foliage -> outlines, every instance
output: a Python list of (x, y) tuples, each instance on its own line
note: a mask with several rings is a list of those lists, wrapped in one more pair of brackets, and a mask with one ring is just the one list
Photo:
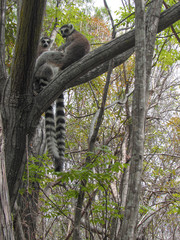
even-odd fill
[[(57, 178), (56, 180), (57, 184), (54, 183), (54, 179), (55, 173), (50, 168), (50, 163), (49, 159), (45, 153), (43, 157), (39, 156), (37, 158), (33, 157), (29, 160), (28, 169), (24, 175), (24, 182), (28, 182), (32, 187), (34, 182), (38, 183), (40, 189), (43, 189), (50, 184), (54, 184), (54, 187), (53, 192), (49, 195), (46, 194), (44, 190), (41, 191), (40, 196), (40, 210), (42, 215), (47, 219), (49, 219), (66, 216), (67, 219), (71, 214), (71, 210), (73, 207), (74, 200), (77, 199), (79, 182), (86, 179), (88, 183), (85, 187), (81, 186), (87, 197), (94, 195), (95, 198), (99, 194), (98, 200), (92, 203), (90, 219), (90, 223), (103, 225), (109, 218), (114, 217), (122, 217), (119, 213), (118, 206), (116, 202), (111, 198), (111, 185), (113, 182), (118, 180), (117, 175), (127, 166), (118, 162), (117, 159), (105, 145), (102, 149), (99, 149), (102, 153), (98, 156), (93, 153), (86, 153), (94, 159), (94, 161), (87, 165), (77, 169), (73, 168), (66, 172), (56, 173)], [(29, 188), (29, 193), (31, 194), (34, 188)], [(21, 189), (20, 193), (22, 194), (25, 192)], [(104, 213), (105, 209), (107, 211), (105, 215)], [(85, 205), (89, 203), (86, 202)], [(112, 165), (112, 161), (114, 162)]]

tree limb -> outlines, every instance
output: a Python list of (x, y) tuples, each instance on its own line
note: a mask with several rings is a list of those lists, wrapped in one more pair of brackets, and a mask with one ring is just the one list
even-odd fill
[[(97, 71), (97, 67), (104, 63), (117, 56), (118, 56), (128, 50), (134, 47), (135, 41), (135, 30), (132, 30), (120, 36), (106, 44), (96, 49), (88, 54), (80, 60), (71, 65), (63, 71), (57, 74), (47, 87), (38, 95), (34, 97), (35, 105), (32, 115), (33, 119), (29, 119), (31, 124), (34, 118), (34, 117), (39, 115), (46, 111), (50, 104), (57, 99), (60, 94), (67, 89), (72, 87), (89, 81), (93, 78), (97, 76), (95, 73)], [(168, 9), (161, 13), (160, 19), (158, 27), (158, 32), (162, 31), (180, 19), (180, 2)], [(102, 73), (107, 71), (107, 68), (102, 71), (98, 70), (98, 74)], [(93, 70), (95, 74), (91, 74)], [(92, 77), (87, 77), (88, 75)], [(86, 76), (86, 78), (82, 76)]]

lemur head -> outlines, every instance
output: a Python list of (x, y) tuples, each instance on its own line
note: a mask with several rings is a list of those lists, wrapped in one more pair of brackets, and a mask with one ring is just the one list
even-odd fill
[(49, 37), (42, 37), (40, 40), (41, 47), (44, 48), (49, 48), (52, 41)]
[(66, 24), (64, 25), (60, 28), (61, 34), (63, 38), (66, 38), (74, 32), (74, 30), (75, 30), (73, 25), (71, 24)]
[(37, 53), (37, 56), (41, 55), (43, 52), (49, 51), (51, 47), (52, 41), (49, 37), (42, 37), (40, 40)]

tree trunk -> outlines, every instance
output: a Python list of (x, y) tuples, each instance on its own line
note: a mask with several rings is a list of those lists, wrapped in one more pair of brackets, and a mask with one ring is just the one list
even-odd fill
[[(18, 240), (25, 240), (23, 239), (29, 240), (33, 239), (34, 240), (36, 239), (37, 227), (37, 219), (39, 211), (38, 207), (39, 193), (40, 189), (39, 187), (39, 183), (41, 180), (39, 175), (38, 174), (34, 176), (33, 175), (34, 179), (38, 179), (38, 181), (36, 182), (31, 182), (27, 184), (28, 179), (24, 182), (23, 183), (21, 188), (25, 189), (25, 192), (21, 195), (19, 194), (17, 202), (17, 207), (15, 210), (13, 221), (15, 232), (15, 239)], [(45, 146), (45, 138), (44, 119), (41, 119), (40, 124), (38, 125), (36, 133), (30, 145), (31, 145), (28, 150), (29, 156), (32, 156), (38, 158), (36, 157), (41, 156), (44, 154)], [(42, 166), (43, 162), (33, 162), (35, 163), (30, 163), (35, 165)]]
[(132, 155), (130, 164), (130, 168), (128, 189), (127, 198), (124, 217), (122, 225), (121, 235), (120, 239), (125, 240), (134, 240), (134, 233), (137, 220), (139, 201), (140, 190), (141, 178), (142, 167), (143, 155), (144, 135), (145, 113), (145, 100), (146, 78), (146, 53), (145, 30), (145, 8), (143, 0), (136, 0), (135, 5), (135, 12), (136, 16), (135, 21), (135, 56), (135, 87), (133, 96), (132, 111)]
[[(143, 159), (144, 145), (144, 137), (145, 115), (147, 103), (147, 99), (149, 87), (149, 79), (151, 71), (152, 58), (154, 49), (155, 39), (156, 34), (159, 20), (160, 12), (163, 0), (159, 0), (152, 3), (148, 10), (147, 25), (145, 24), (145, 17), (144, 1), (136, 0), (136, 13), (135, 46), (136, 59), (135, 72), (135, 88), (133, 97), (132, 116), (132, 155), (130, 165), (130, 169), (128, 191), (126, 203), (125, 212), (120, 235), (120, 239), (125, 240), (133, 240), (135, 237), (135, 229), (137, 222), (140, 192), (141, 188), (141, 176)], [(147, 34), (145, 37), (145, 28), (147, 26)]]
[(30, 1), (26, 0), (22, 2), (20, 24), (18, 27), (18, 31), (15, 50), (15, 55), (11, 71), (10, 77), (7, 82), (2, 100), (2, 114), (4, 134), (6, 139), (5, 146), (5, 152), (6, 168), (10, 198), (11, 208), (13, 207), (21, 181), (24, 170), (26, 155), (25, 151), (26, 145), (26, 140), (28, 137), (28, 126), (27, 124), (33, 101), (32, 86), (32, 80), (33, 70), (35, 62), (38, 43), (40, 35), (41, 26), (46, 0), (34, 0)]

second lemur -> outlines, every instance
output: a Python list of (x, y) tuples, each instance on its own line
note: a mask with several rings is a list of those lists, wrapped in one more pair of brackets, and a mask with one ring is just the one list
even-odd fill
[[(65, 24), (67, 25), (63, 25), (60, 29), (62, 37), (66, 39), (66, 40), (65, 44), (62, 44), (58, 49), (58, 51), (48, 51), (41, 54), (38, 58), (36, 62), (35, 69), (35, 78), (40, 70), (45, 63), (49, 66), (54, 67), (58, 67), (60, 71), (61, 70), (62, 70), (81, 58), (89, 52), (90, 48), (90, 44), (86, 37), (82, 34), (80, 32), (76, 31), (73, 25), (71, 24)], [(63, 167), (65, 147), (65, 128), (64, 109), (64, 98), (62, 93), (58, 99), (57, 99), (56, 103), (57, 107), (56, 116), (56, 135), (60, 158), (57, 165), (57, 161), (56, 160), (55, 166), (55, 170), (58, 171), (62, 171)]]
[[(62, 162), (62, 157), (60, 157), (59, 151), (57, 145), (57, 139), (56, 135), (57, 132), (55, 124), (53, 106), (51, 105), (47, 110), (45, 113), (45, 122), (46, 138), (46, 142), (48, 151), (52, 158), (54, 162), (55, 168), (56, 171), (60, 171), (62, 167), (62, 163), (60, 162), (60, 158)], [(45, 64), (40, 67), (36, 73), (36, 74), (33, 87), (34, 87), (34, 91), (35, 95), (36, 95), (46, 87), (48, 83), (52, 80), (53, 75), (56, 73), (57, 69), (56, 69), (52, 67), (48, 64)], [(49, 51), (52, 43), (52, 40), (48, 37), (42, 37), (40, 40), (38, 48), (38, 56), (43, 53)], [(64, 119), (66, 118), (61, 113), (61, 118)], [(65, 124), (65, 119), (64, 121)], [(64, 128), (65, 130), (65, 125)], [(64, 110), (63, 113), (64, 114)]]

